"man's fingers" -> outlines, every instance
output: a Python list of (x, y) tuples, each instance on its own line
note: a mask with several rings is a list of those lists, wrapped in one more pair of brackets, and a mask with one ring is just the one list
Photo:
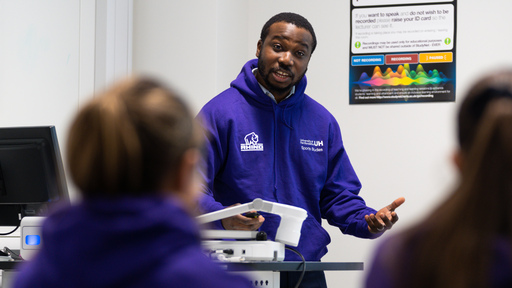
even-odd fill
[(392, 218), (391, 214), (387, 215), (386, 216), (383, 212), (380, 216), (380, 218), (384, 224), (384, 225), (388, 227), (392, 226), (393, 222), (392, 224)]
[(392, 223), (396, 223), (399, 219), (398, 214), (394, 212), (392, 214)]
[(235, 215), (235, 220), (237, 228), (236, 230), (255, 230), (259, 228), (261, 226), (265, 219), (264, 217), (260, 215), (256, 218), (249, 218), (242, 215)]
[(380, 227), (385, 226), (385, 223), (382, 221), (381, 217), (377, 216), (378, 215), (371, 214), (370, 217), (371, 224), (376, 228), (382, 228)]
[(382, 231), (391, 229), (398, 220), (399, 219), (397, 213), (393, 211), (393, 210), (401, 205), (405, 202), (405, 199), (402, 197), (397, 199), (391, 204), (389, 206), (382, 209), (376, 214), (365, 215), (365, 219), (371, 232), (376, 233), (382, 232)]
[(393, 211), (400, 206), (405, 202), (405, 198), (403, 197), (399, 197), (401, 198), (398, 198), (391, 203), (388, 207), (389, 210), (392, 211)]
[(376, 233), (383, 231), (386, 228), (386, 224), (379, 219), (380, 218), (373, 214), (369, 214), (371, 215), (365, 215), (365, 219), (371, 232)]

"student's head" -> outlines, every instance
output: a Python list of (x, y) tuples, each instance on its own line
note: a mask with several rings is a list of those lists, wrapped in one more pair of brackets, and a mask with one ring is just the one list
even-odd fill
[[(469, 91), (460, 108), (459, 113), (460, 177), (459, 183), (452, 193), (426, 218), (409, 231), (406, 237), (406, 242), (399, 247), (403, 253), (395, 259), (414, 259), (414, 266), (409, 262), (402, 262), (403, 266), (396, 270), (395, 278), (401, 284), (394, 287), (492, 287), (489, 283), (492, 274), (497, 239), (512, 239), (512, 216), (509, 211), (512, 204), (512, 179), (509, 175), (512, 167), (512, 70), (495, 73), (479, 80)], [(408, 269), (406, 278), (402, 272)]]
[(508, 176), (512, 170), (512, 97), (501, 97), (490, 101), (480, 115), (480, 120), (474, 132), (471, 146), (464, 156), (465, 160), (462, 171), (461, 190), (469, 194), (467, 197), (472, 197), (474, 206), (481, 205), (480, 207), (486, 210), (488, 214), (495, 214), (500, 215), (492, 218), (494, 223), (485, 224), (491, 226), (503, 221), (508, 226), (506, 232), (509, 236), (512, 232), (512, 220), (508, 212), (510, 205), (512, 205), (512, 178)]
[(316, 47), (316, 37), (313, 29), (310, 23), (303, 17), (297, 14), (291, 13), (281, 13), (272, 17), (263, 27), (261, 33), (261, 37), (257, 44), (256, 56), (258, 57), (258, 72), (256, 76), (259, 82), (275, 96), (278, 101), (282, 100), (290, 91), (294, 85), (300, 81), (306, 72), (310, 58)]
[(469, 151), (475, 137), (477, 127), (488, 104), (497, 99), (506, 98), (512, 99), (512, 70), (508, 71), (500, 71), (487, 76), (481, 79), (476, 83), (472, 87), (467, 95), (464, 99), (458, 113), (458, 140), (461, 150), (465, 152)]
[[(476, 228), (484, 224), (486, 228), (477, 228), (484, 233), (489, 229), (489, 233), (501, 230), (508, 235), (512, 235), (512, 218), (508, 216), (508, 208), (512, 203), (512, 180), (508, 175), (512, 168), (512, 70), (493, 72), (479, 80), (470, 89), (459, 110), (458, 119), (459, 159), (457, 163), (461, 173), (460, 186), (454, 195), (463, 204), (452, 204), (462, 210), (467, 208), (470, 212), (474, 209), (482, 209), (486, 211), (485, 216), (479, 216), (470, 222), (477, 223)], [(499, 229), (494, 225), (500, 225)]]
[[(504, 278), (494, 272), (504, 267), (509, 268), (510, 255), (509, 251), (512, 243), (512, 215), (509, 210), (512, 204), (512, 179), (509, 174), (512, 169), (512, 99), (501, 97), (490, 101), (482, 110), (472, 133), (471, 145), (464, 153), (464, 162), (461, 168), (461, 182), (452, 194), (421, 221), (403, 233), (403, 238), (388, 245), (383, 258), (388, 274), (393, 280), (393, 287), (401, 288), (410, 287), (426, 288), (435, 287), (502, 287)], [(497, 266), (503, 264), (501, 268)]]
[(139, 196), (150, 194), (173, 194), (184, 201), (186, 205), (192, 205), (195, 198), (195, 165), (198, 160), (201, 141), (201, 134), (188, 108), (182, 100), (170, 90), (154, 80), (141, 78), (131, 78), (121, 82), (94, 98), (79, 111), (70, 128), (67, 150), (67, 158), (71, 177), (85, 198), (106, 197)]
[(457, 132), (459, 148), (454, 155), (454, 161), (460, 170), (465, 158), (473, 144), (478, 124), (479, 124), (483, 114), (488, 105), (495, 100), (505, 98), (512, 99), (512, 70), (504, 70), (486, 76), (482, 78), (473, 85), (464, 99), (459, 109), (457, 121)]

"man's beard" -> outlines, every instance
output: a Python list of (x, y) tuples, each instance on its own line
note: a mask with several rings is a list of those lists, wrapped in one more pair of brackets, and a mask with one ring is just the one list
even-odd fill
[[(270, 75), (273, 71), (271, 69), (267, 74), (266, 70), (266, 66), (261, 59), (261, 53), (258, 59), (258, 72), (261, 76), (265, 83), (268, 88), (268, 90), (272, 92), (273, 91), (280, 93), (284, 93), (290, 91), (292, 87), (300, 81), (306, 73), (307, 69), (304, 72), (298, 79), (296, 82), (293, 82), (289, 85), (285, 87), (277, 87), (275, 86), (269, 81)], [(282, 67), (280, 68), (283, 70), (287, 70), (290, 74), (293, 80), (294, 74), (286, 68)]]

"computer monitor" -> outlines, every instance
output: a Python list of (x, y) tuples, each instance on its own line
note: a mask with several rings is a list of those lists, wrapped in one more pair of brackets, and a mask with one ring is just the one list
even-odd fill
[(55, 126), (44, 126), (42, 127), (22, 127), (0, 128), (0, 226), (19, 226), (22, 217), (29, 216), (45, 216), (55, 208), (69, 203), (69, 196)]

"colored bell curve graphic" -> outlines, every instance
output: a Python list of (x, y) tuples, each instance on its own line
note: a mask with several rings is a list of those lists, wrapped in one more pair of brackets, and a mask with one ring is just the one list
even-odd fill
[(370, 77), (365, 71), (360, 75), (359, 81), (355, 82), (361, 86), (387, 86), (410, 85), (422, 85), (433, 84), (435, 85), (445, 83), (450, 80), (441, 72), (435, 69), (426, 72), (421, 64), (417, 65), (416, 69), (411, 71), (410, 65), (405, 63), (402, 67), (400, 64), (395, 72), (389, 67), (384, 73), (379, 66), (375, 66), (373, 73)]

